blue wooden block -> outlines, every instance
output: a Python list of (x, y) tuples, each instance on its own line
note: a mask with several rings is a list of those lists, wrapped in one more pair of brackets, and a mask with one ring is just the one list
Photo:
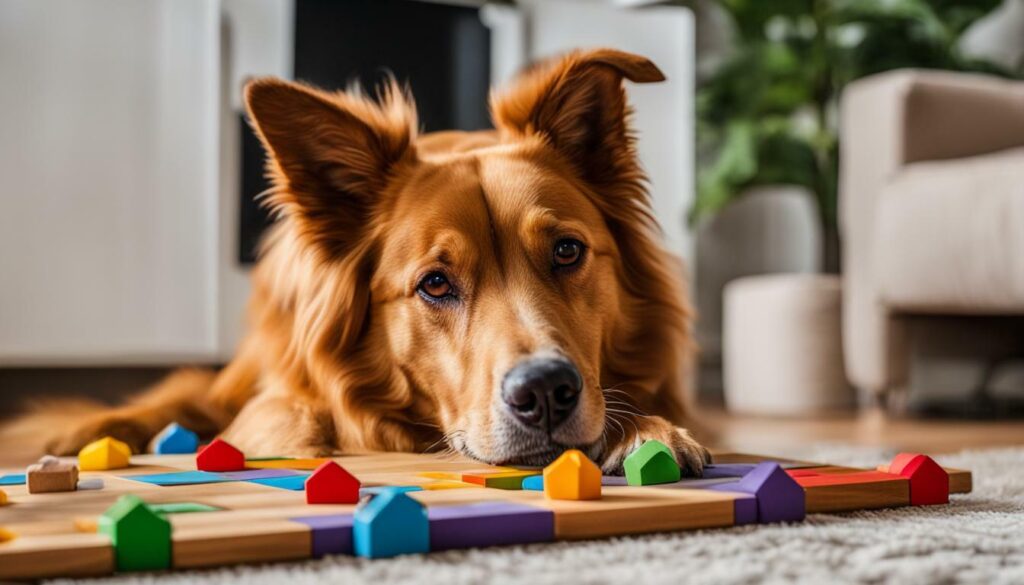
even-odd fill
[(355, 554), (369, 558), (383, 558), (406, 554), (425, 553), (430, 550), (429, 523), (427, 512), (423, 505), (402, 492), (396, 491), (384, 491), (356, 509), (353, 522), (353, 537)]
[(171, 423), (162, 431), (156, 436), (154, 446), (154, 453), (159, 455), (176, 454), (188, 454), (197, 452), (199, 442), (199, 438), (195, 433), (181, 426), (177, 423)]
[(289, 476), (269, 477), (247, 480), (248, 482), (281, 489), (295, 491), (305, 491), (305, 482), (310, 474), (295, 474)]
[(9, 474), (7, 475), (0, 476), (0, 486), (21, 485), (26, 483), (26, 474)]
[(386, 492), (398, 492), (405, 493), (419, 491), (423, 491), (422, 486), (372, 486), (360, 488), (359, 493), (360, 498), (365, 497), (374, 497), (382, 494)]
[(522, 489), (525, 490), (539, 491), (543, 491), (543, 475), (537, 475), (524, 478), (522, 482)]
[(122, 478), (161, 486), (196, 485), (201, 484), (230, 482), (235, 480), (223, 477), (219, 474), (201, 471), (181, 471), (179, 472), (121, 476)]

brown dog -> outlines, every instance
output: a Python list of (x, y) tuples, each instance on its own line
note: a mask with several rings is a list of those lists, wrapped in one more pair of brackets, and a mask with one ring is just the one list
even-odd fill
[(268, 152), (274, 187), (266, 199), (279, 216), (253, 275), (250, 331), (232, 362), (219, 373), (181, 371), (129, 404), (83, 417), (48, 444), (53, 453), (72, 453), (98, 436), (113, 435), (141, 450), (160, 428), (175, 420), (205, 434), (221, 433), (249, 455), (311, 455), (370, 450), (422, 451), (444, 446), (488, 463), (544, 465), (570, 446), (583, 450), (610, 472), (620, 471), (623, 457), (644, 440), (657, 439), (673, 447), (686, 474), (700, 475), (708, 453), (683, 428), (685, 367), (692, 351), (689, 314), (677, 266), (659, 245), (629, 127), (623, 79), (644, 83), (664, 79), (657, 67), (642, 57), (611, 50), (577, 52), (528, 71), (505, 92), (491, 96), (495, 132), (417, 134), (414, 105), (393, 83), (376, 102), (351, 93), (328, 93), (276, 79), (255, 80), (245, 89), (249, 115)]

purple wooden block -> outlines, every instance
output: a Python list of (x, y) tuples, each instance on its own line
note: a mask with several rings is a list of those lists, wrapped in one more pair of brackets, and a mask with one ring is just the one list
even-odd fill
[(716, 464), (704, 466), (703, 478), (707, 479), (724, 478), (741, 478), (751, 471), (755, 468), (755, 464)]
[(712, 479), (686, 479), (671, 483), (653, 485), (648, 487), (659, 489), (702, 489), (721, 484), (728, 483), (735, 483), (735, 478), (714, 478)]
[(602, 476), (602, 480), (601, 482), (602, 486), (627, 486), (628, 484), (627, 479), (623, 476)]
[(760, 523), (779, 522), (793, 522), (803, 520), (805, 515), (805, 493), (802, 487), (786, 473), (782, 467), (773, 462), (762, 462), (737, 482), (714, 485), (707, 488), (718, 491), (728, 491), (752, 494), (757, 497), (757, 518)]
[(249, 470), (228, 472), (221, 472), (217, 475), (230, 479), (242, 481), (260, 479), (265, 479), (287, 477), (298, 475), (296, 471), (285, 469), (253, 469)]
[(457, 506), (431, 507), (427, 510), (430, 523), (430, 544), (433, 551), (554, 541), (554, 515), (552, 511), (510, 502), (483, 502), (475, 504)]
[(734, 501), (734, 525), (741, 526), (739, 525), (753, 524), (758, 521), (757, 498), (753, 496), (748, 495), (744, 497), (737, 497)]
[(317, 558), (332, 554), (343, 554), (350, 555), (354, 554), (352, 529), (353, 523), (353, 516), (349, 514), (332, 515), (292, 518), (292, 521), (304, 524), (311, 528), (312, 557)]

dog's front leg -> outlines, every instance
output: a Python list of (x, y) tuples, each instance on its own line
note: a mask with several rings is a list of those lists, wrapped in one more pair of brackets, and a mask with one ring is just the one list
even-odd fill
[(605, 451), (602, 467), (604, 474), (617, 475), (623, 472), (622, 464), (626, 457), (647, 440), (658, 440), (674, 451), (677, 462), (680, 466), (684, 477), (702, 477), (704, 465), (711, 462), (710, 452), (694, 439), (686, 429), (674, 425), (662, 417), (630, 414), (609, 419), (609, 441)]
[(330, 455), (337, 451), (338, 443), (334, 424), (328, 410), (306, 400), (284, 393), (271, 392), (258, 395), (246, 404), (235, 419), (222, 434), (222, 438), (242, 450), (247, 456), (264, 457), (282, 456), (313, 457)]

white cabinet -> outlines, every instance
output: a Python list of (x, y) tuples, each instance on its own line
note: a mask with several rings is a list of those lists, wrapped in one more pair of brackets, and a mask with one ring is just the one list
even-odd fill
[(218, 189), (220, 58), (220, 6), (207, 0), (0, 0), (0, 360), (0, 364), (165, 363), (183, 359), (205, 361), (218, 359), (219, 232)]
[[(222, 361), (229, 357), (242, 331), (242, 311), (249, 291), (246, 271), (237, 265), (240, 155), (238, 122), (240, 86), (249, 75), (291, 75), (294, 0), (0, 0), (0, 366), (166, 364)], [(640, 157), (651, 178), (656, 213), (672, 249), (689, 260), (693, 255), (683, 216), (692, 199), (692, 128), (693, 22), (685, 7), (661, 7), (629, 11), (602, 4), (547, 0), (485, 7), (482, 15), (492, 31), (492, 74), (503, 81), (528, 60), (579, 46), (611, 46), (651, 56), (670, 78), (666, 84), (628, 87), (637, 112)]]

